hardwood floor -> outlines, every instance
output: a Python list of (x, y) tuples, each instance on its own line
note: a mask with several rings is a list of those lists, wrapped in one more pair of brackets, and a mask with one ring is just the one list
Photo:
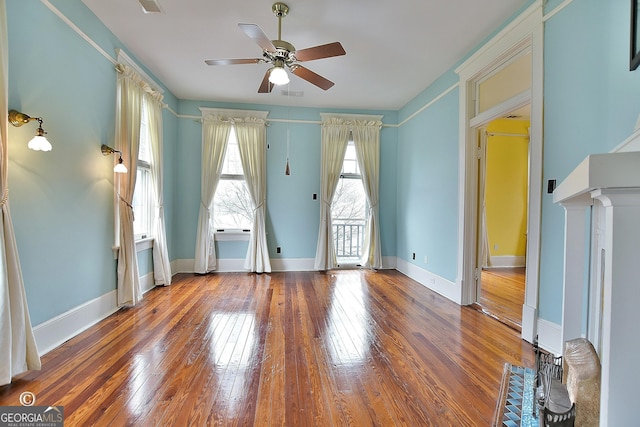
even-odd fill
[(516, 268), (499, 268), (483, 269), (481, 277), (481, 289), (478, 303), (484, 311), (517, 330), (520, 331), (522, 322), (522, 310), (524, 302), (525, 284), (525, 273), (526, 271), (524, 267)]
[(42, 371), (26, 373), (0, 389), (0, 405), (19, 405), (19, 394), (26, 390), (35, 393), (38, 405), (64, 405), (65, 426), (109, 425), (162, 426), (168, 425), (349, 426), (486, 426), (492, 423), (504, 362), (533, 367), (533, 349), (514, 330), (469, 307), (461, 307), (436, 294), (398, 272), (353, 270), (326, 273), (298, 272), (263, 274), (176, 275), (173, 286), (151, 290), (136, 308), (121, 310), (43, 357)]

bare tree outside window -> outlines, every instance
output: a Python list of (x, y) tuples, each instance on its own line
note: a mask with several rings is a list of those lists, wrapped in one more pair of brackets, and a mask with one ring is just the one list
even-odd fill
[(232, 128), (229, 138), (223, 166), (222, 174), (219, 181), (214, 198), (213, 216), (213, 227), (217, 230), (248, 230), (252, 227), (253, 219), (253, 209), (250, 194), (248, 190), (243, 172), (238, 145), (234, 129)]

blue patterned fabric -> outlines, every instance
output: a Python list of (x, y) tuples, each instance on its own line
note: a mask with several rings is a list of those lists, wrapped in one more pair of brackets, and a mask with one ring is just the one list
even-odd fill
[(499, 402), (504, 401), (501, 417), (501, 427), (538, 427), (538, 421), (533, 415), (534, 396), (533, 387), (535, 376), (535, 371), (531, 368), (509, 365), (509, 369), (505, 369), (505, 375), (508, 375), (508, 383), (504, 384), (508, 387), (503, 391), (506, 395), (501, 397)]

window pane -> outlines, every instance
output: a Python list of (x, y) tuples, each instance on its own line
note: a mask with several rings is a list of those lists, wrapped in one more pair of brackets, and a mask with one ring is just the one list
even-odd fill
[(151, 162), (149, 129), (147, 121), (147, 113), (146, 102), (142, 102), (142, 107), (141, 122), (139, 147), (138, 160), (147, 164), (150, 164)]
[(250, 195), (244, 181), (238, 180), (221, 179), (218, 184), (214, 198), (213, 224), (215, 229), (251, 229), (253, 220), (253, 212)]
[(347, 147), (343, 164), (342, 173), (345, 174), (360, 174), (359, 168), (358, 166), (355, 145), (351, 140)]
[(137, 169), (136, 186), (132, 203), (134, 214), (134, 220), (133, 224), (134, 230), (134, 234), (137, 238), (141, 238), (143, 235), (147, 237), (151, 237), (151, 218), (152, 196), (150, 182), (150, 171), (148, 168), (138, 167)]
[(225, 156), (225, 162), (223, 166), (222, 173), (224, 175), (243, 175), (243, 171), (241, 161), (239, 149), (234, 129), (232, 127), (227, 148)]

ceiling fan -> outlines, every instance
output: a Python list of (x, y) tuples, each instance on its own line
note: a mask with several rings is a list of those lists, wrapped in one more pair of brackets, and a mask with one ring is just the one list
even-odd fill
[(298, 63), (330, 57), (345, 55), (345, 51), (339, 42), (330, 43), (300, 50), (296, 50), (292, 44), (282, 39), (281, 34), (281, 27), (282, 19), (287, 15), (289, 8), (285, 3), (277, 2), (272, 5), (272, 11), (278, 19), (278, 40), (270, 40), (260, 27), (255, 24), (238, 24), (241, 30), (258, 44), (263, 50), (263, 56), (259, 58), (233, 59), (224, 59), (204, 60), (207, 65), (224, 65), (266, 63), (274, 65), (266, 73), (257, 93), (270, 93), (274, 85), (287, 84), (289, 80), (285, 67), (292, 73), (324, 90), (331, 88), (334, 83)]

